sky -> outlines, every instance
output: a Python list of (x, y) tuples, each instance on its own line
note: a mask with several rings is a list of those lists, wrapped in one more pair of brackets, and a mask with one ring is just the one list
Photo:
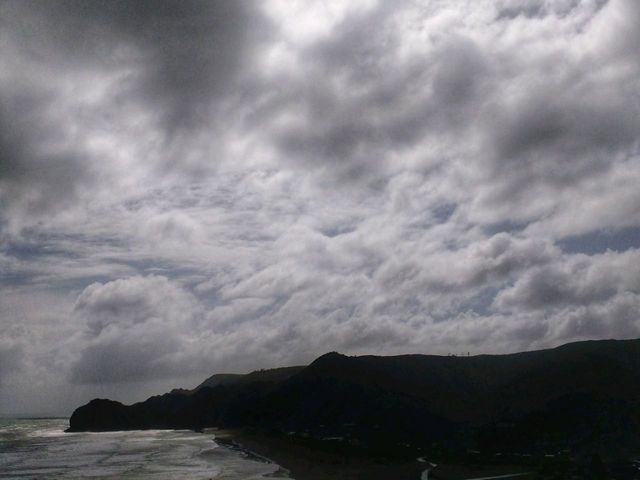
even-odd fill
[(178, 387), (193, 387), (211, 374), (307, 363), (329, 350), (350, 354), (457, 354), (504, 353), (552, 347), (576, 340), (640, 337), (640, 3), (635, 0), (443, 0), (413, 1), (337, 0), (195, 1), (1, 0), (0, 5), (0, 413), (66, 413), (97, 396), (132, 402)]

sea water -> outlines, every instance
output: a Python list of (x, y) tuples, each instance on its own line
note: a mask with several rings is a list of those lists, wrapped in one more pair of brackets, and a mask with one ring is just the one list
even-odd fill
[(215, 442), (215, 432), (197, 433), (190, 431), (155, 430), (93, 433), (65, 433), (69, 419), (14, 419), (0, 418), (0, 479), (45, 479), (50, 478), (81, 479), (175, 479), (258, 480), (267, 476), (271, 478), (286, 478), (286, 473), (277, 465), (241, 451), (227, 448)]

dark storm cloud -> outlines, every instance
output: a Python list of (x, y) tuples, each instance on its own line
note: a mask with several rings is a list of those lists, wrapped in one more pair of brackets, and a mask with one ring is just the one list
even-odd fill
[[(234, 90), (236, 77), (247, 62), (251, 35), (254, 41), (259, 30), (257, 15), (251, 16), (243, 1), (103, 1), (99, 0), (51, 2), (26, 0), (1, 2), (0, 9), (2, 26), (1, 41), (4, 74), (0, 79), (0, 195), (3, 201), (2, 214), (23, 221), (31, 214), (53, 209), (65, 202), (78, 201), (78, 192), (92, 190), (97, 179), (103, 180), (113, 174), (113, 152), (116, 140), (102, 141), (98, 149), (91, 137), (121, 135), (128, 130), (141, 129), (158, 147), (159, 153), (148, 147), (139, 162), (176, 170), (186, 157), (183, 143), (204, 128), (216, 129), (212, 114), (217, 107), (217, 101)], [(167, 146), (176, 144), (179, 153), (170, 155)]]
[(0, 198), (5, 206), (19, 204), (23, 206), (27, 212), (38, 213), (48, 208), (51, 203), (59, 203), (73, 199), (76, 184), (86, 179), (87, 170), (80, 153), (60, 138), (55, 119), (48, 117), (46, 112), (55, 99), (45, 93), (26, 89), (15, 86), (8, 92), (4, 90), (0, 92)]
[(159, 115), (164, 125), (169, 131), (192, 128), (194, 123), (208, 118), (211, 100), (228, 92), (234, 77), (243, 64), (243, 57), (248, 48), (247, 37), (254, 31), (246, 7), (246, 2), (230, 0), (203, 1), (193, 0), (128, 1), (124, 0), (105, 1), (101, 0), (52, 2), (42, 0), (28, 1), (6, 2), (7, 24), (11, 21), (21, 55), (58, 65), (60, 69), (84, 68), (88, 65), (98, 65), (106, 68), (130, 63), (133, 69), (124, 92), (129, 98), (120, 96), (116, 101), (131, 101), (142, 100)]

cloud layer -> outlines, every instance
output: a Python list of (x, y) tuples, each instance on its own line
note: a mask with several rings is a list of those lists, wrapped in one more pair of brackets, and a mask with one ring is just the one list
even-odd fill
[[(98, 393), (126, 397), (127, 388), (141, 395), (213, 373), (306, 362), (330, 349), (351, 353), (502, 352), (545, 347), (576, 339), (638, 336), (640, 296), (640, 156), (640, 8), (634, 0), (514, 0), (399, 2), (308, 2), (180, 1), (130, 2), (10, 0), (0, 3), (0, 252), (2, 324), (0, 331), (0, 382), (26, 392), (25, 375), (56, 396), (56, 409)], [(0, 410), (17, 410), (15, 396), (0, 397)]]

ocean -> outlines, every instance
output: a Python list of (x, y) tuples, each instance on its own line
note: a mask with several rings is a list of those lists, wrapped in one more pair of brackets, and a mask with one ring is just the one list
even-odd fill
[(286, 472), (274, 463), (240, 450), (228, 448), (215, 442), (215, 432), (197, 433), (185, 430), (180, 431), (162, 430), (91, 433), (63, 433), (68, 426), (68, 419), (20, 419), (0, 418), (0, 479), (46, 479), (50, 478), (81, 479), (179, 479), (254, 480), (268, 478), (288, 478)]

